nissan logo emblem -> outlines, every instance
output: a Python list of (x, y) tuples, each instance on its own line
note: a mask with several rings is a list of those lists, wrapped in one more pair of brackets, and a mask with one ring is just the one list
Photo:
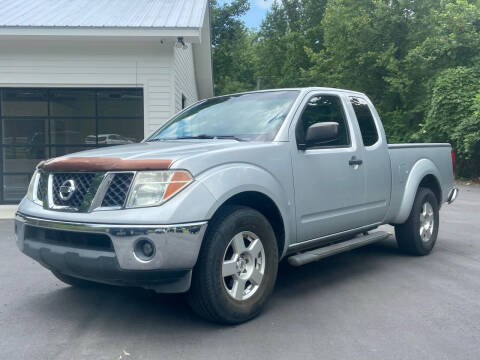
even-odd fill
[(66, 201), (70, 200), (76, 190), (76, 185), (74, 180), (70, 179), (63, 182), (59, 189), (59, 196), (61, 200)]

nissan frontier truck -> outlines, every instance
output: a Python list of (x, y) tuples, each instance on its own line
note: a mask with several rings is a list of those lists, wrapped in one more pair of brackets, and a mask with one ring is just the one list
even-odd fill
[(414, 255), (428, 255), (437, 241), (440, 207), (455, 200), (458, 190), (454, 185), (455, 158), (450, 144), (388, 144), (379, 115), (367, 96), (358, 92), (327, 88), (302, 88), (258, 91), (216, 97), (200, 101), (177, 114), (157, 131), (140, 143), (99, 148), (47, 160), (37, 166), (26, 195), (19, 206), (15, 222), (16, 241), (20, 250), (37, 261), (65, 283), (81, 287), (92, 282), (148, 288), (160, 293), (186, 293), (193, 311), (212, 321), (233, 324), (244, 322), (259, 314), (274, 289), (279, 261), (285, 259), (294, 266), (300, 266), (351, 249), (386, 239), (389, 234), (376, 228), (383, 224), (393, 224), (399, 249)]

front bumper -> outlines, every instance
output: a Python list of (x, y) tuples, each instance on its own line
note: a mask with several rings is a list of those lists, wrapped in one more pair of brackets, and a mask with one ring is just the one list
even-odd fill
[[(22, 252), (36, 260), (47, 268), (72, 276), (105, 283), (152, 288), (159, 292), (182, 292), (188, 290), (190, 284), (191, 270), (195, 264), (208, 222), (167, 225), (128, 225), (67, 222), (50, 220), (33, 217), (17, 212), (15, 222), (15, 230), (17, 245)], [(155, 255), (147, 262), (136, 255), (134, 249), (138, 241), (147, 238), (155, 247)], [(98, 239), (112, 245), (100, 247), (97, 243)]]

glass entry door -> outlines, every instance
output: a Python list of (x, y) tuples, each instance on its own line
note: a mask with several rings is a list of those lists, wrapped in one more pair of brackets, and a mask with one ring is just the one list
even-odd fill
[(144, 134), (143, 89), (133, 88), (101, 88), (97, 89), (83, 88), (0, 88), (0, 119), (1, 123), (0, 150), (1, 163), (0, 168), (0, 203), (16, 203), (25, 195), (30, 178), (37, 164), (42, 160), (92, 148), (132, 143), (142, 140)]

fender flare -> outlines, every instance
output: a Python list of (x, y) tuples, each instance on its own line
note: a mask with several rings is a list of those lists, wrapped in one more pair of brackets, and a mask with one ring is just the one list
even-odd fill
[(396, 224), (400, 224), (405, 222), (410, 214), (415, 198), (419, 186), (421, 182), (426, 176), (430, 175), (434, 176), (437, 181), (441, 178), (439, 170), (433, 162), (429, 159), (424, 158), (417, 161), (411, 169), (405, 185), (404, 191), (399, 210), (392, 223)]
[[(234, 196), (246, 192), (258, 192), (270, 198), (277, 207), (283, 220), (285, 239), (284, 253), (286, 250), (291, 240), (295, 235), (296, 227), (294, 221), (295, 221), (294, 200), (288, 198), (289, 191), (270, 173), (266, 170), (260, 167), (251, 164), (241, 163), (234, 163), (213, 168), (201, 174), (197, 178), (207, 189), (215, 199), (215, 203), (209, 204), (207, 211), (207, 218), (211, 219), (219, 208), (228, 200)], [(253, 183), (251, 179), (255, 180)]]

